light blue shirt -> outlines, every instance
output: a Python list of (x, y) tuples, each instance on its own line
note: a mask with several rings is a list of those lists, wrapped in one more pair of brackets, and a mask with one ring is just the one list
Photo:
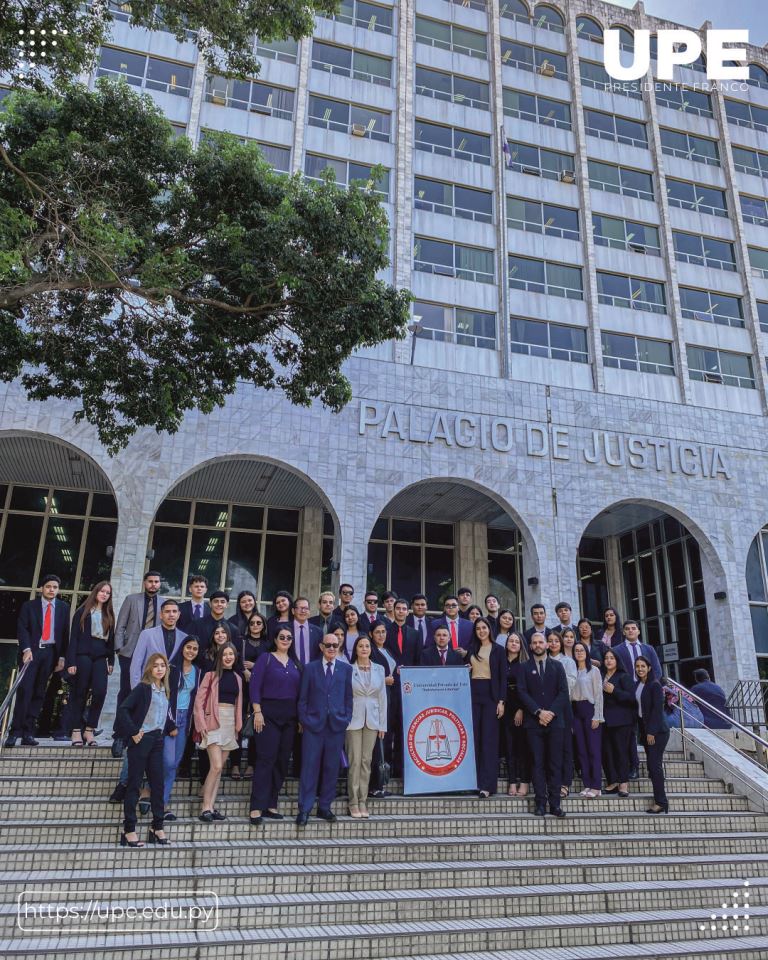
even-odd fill
[(141, 729), (145, 733), (159, 729), (163, 731), (167, 716), (169, 703), (164, 689), (153, 685), (150, 706)]
[(183, 675), (183, 682), (182, 686), (179, 690), (177, 700), (177, 711), (187, 711), (189, 707), (191, 692), (195, 684), (195, 668), (193, 667), (189, 672)]

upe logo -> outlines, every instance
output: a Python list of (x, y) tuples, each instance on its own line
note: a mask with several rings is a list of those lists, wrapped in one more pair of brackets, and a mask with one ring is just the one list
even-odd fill
[(466, 757), (468, 741), (466, 729), (460, 718), (452, 711), (443, 707), (430, 707), (418, 713), (410, 724), (407, 735), (407, 749), (412, 760), (419, 770), (430, 775), (441, 776), (456, 771)]
[[(749, 75), (748, 66), (733, 66), (731, 61), (746, 61), (747, 52), (744, 47), (724, 46), (728, 44), (745, 44), (749, 42), (749, 30), (713, 30), (706, 31), (706, 55), (707, 77), (711, 80), (747, 80)], [(620, 58), (620, 34), (618, 30), (607, 29), (604, 34), (604, 62), (607, 73), (614, 79), (623, 81), (640, 79), (650, 72), (650, 32), (646, 30), (634, 30), (633, 60), (631, 64), (623, 65)], [(658, 47), (657, 76), (658, 80), (672, 80), (674, 66), (694, 63), (702, 53), (701, 37), (696, 32), (684, 29), (660, 29), (657, 34)]]

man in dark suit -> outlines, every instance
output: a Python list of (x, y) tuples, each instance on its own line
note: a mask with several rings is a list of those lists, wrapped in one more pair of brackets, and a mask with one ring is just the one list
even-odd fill
[(560, 601), (555, 608), (555, 612), (559, 622), (551, 630), (560, 634), (566, 629), (570, 628), (576, 632), (576, 626), (572, 621), (572, 607), (567, 601)]
[(415, 629), (407, 626), (408, 602), (403, 599), (398, 599), (395, 603), (393, 612), (395, 621), (387, 626), (387, 639), (385, 645), (387, 650), (395, 660), (398, 666), (414, 666), (420, 663), (421, 643), (420, 636)]
[(324, 635), (319, 627), (309, 623), (309, 600), (305, 597), (300, 596), (295, 599), (292, 609), (293, 621), (287, 625), (293, 631), (294, 642), (289, 653), (303, 666), (321, 657), (320, 645)]
[(69, 642), (70, 606), (57, 598), (61, 580), (55, 574), (46, 574), (40, 580), (40, 597), (25, 602), (21, 608), (17, 625), (19, 648), (19, 667), (27, 666), (24, 676), (17, 690), (15, 707), (10, 729), (5, 746), (14, 747), (19, 736), (23, 746), (36, 746), (38, 742), (33, 736), (49, 680), (54, 671), (64, 669), (66, 650)]
[(210, 615), (210, 607), (205, 601), (205, 597), (208, 587), (208, 580), (203, 576), (198, 574), (191, 577), (188, 583), (188, 589), (191, 599), (183, 602), (179, 605), (180, 615), (178, 623), (178, 628), (186, 632), (195, 620), (201, 620)]
[(540, 603), (536, 603), (531, 606), (530, 613), (533, 625), (525, 630), (524, 637), (526, 642), (530, 650), (530, 642), (533, 635), (538, 632), (542, 633), (546, 635), (546, 609), (544, 605)]
[(442, 617), (434, 619), (430, 625), (430, 640), (433, 640), (435, 630), (440, 626), (448, 627), (451, 640), (451, 648), (463, 652), (465, 657), (473, 632), (473, 624), (467, 619), (462, 619), (459, 615), (459, 602), (457, 596), (452, 595), (445, 598), (443, 607), (444, 613)]
[(422, 646), (426, 646), (429, 641), (431, 618), (426, 617), (427, 605), (427, 599), (425, 595), (421, 594), (415, 594), (411, 600), (411, 612), (406, 619), (406, 624), (416, 630), (420, 635)]
[(321, 647), (322, 657), (309, 663), (303, 670), (298, 706), (298, 717), (303, 730), (302, 760), (299, 787), (299, 812), (295, 822), (299, 826), (306, 825), (310, 812), (318, 801), (317, 816), (332, 823), (337, 819), (331, 810), (340, 765), (345, 733), (353, 714), (352, 666), (337, 657), (340, 641), (334, 634), (328, 634), (323, 639)]
[[(627, 620), (623, 625), (624, 641), (612, 647), (619, 661), (627, 673), (636, 683), (635, 662), (638, 656), (645, 656), (652, 665), (652, 679), (661, 680), (662, 672), (658, 657), (653, 647), (640, 641), (640, 635), (639, 624), (633, 620)], [(630, 741), (630, 779), (636, 781), (639, 777), (639, 759), (637, 751), (637, 737), (633, 736)]]
[(378, 610), (378, 594), (374, 591), (367, 591), (364, 596), (364, 608), (359, 617), (358, 628), (360, 633), (369, 634), (372, 627), (376, 622), (384, 622)]
[(469, 609), (472, 604), (473, 598), (472, 590), (468, 587), (460, 587), (457, 592), (457, 596), (459, 605), (459, 616), (463, 619), (469, 619)]
[[(150, 570), (143, 575), (143, 592), (127, 595), (121, 605), (115, 628), (115, 648), (120, 669), (120, 682), (117, 700), (117, 707), (131, 690), (130, 677), (131, 659), (140, 634), (143, 630), (152, 628), (159, 624), (160, 607), (165, 597), (160, 595), (161, 579), (160, 571)], [(115, 732), (115, 740), (119, 740)]]
[[(690, 688), (692, 692), (721, 713), (730, 716), (730, 712), (727, 703), (727, 698), (723, 689), (711, 680), (707, 670), (701, 668), (694, 671), (694, 685)], [(706, 706), (700, 704), (705, 725), (712, 729), (729, 729), (731, 725), (727, 719), (718, 716)]]
[(450, 635), (447, 627), (443, 626), (437, 628), (434, 635), (434, 644), (430, 644), (422, 650), (420, 666), (465, 666), (464, 660), (461, 655), (450, 647)]
[(484, 600), (487, 613), (486, 617), (491, 624), (493, 637), (495, 640), (498, 635), (499, 631), (498, 615), (500, 608), (500, 603), (499, 599), (495, 594), (489, 593)]
[(224, 590), (215, 590), (210, 597), (210, 605), (205, 617), (198, 619), (193, 619), (188, 628), (188, 634), (197, 636), (199, 643), (199, 653), (196, 663), (201, 664), (207, 651), (214, 631), (219, 623), (223, 624), (232, 637), (233, 633), (232, 626), (226, 619), (226, 613), (229, 602), (229, 596)]
[(334, 617), (335, 596), (333, 592), (329, 591), (321, 592), (318, 602), (318, 614), (309, 618), (309, 623), (320, 628), (323, 636), (327, 633), (332, 633)]
[(344, 623), (344, 616), (346, 608), (353, 604), (354, 590), (353, 586), (348, 583), (342, 583), (339, 588), (339, 604), (334, 608), (333, 613), (334, 619)]
[(541, 633), (533, 633), (530, 643), (532, 659), (525, 664), (518, 674), (518, 697), (525, 711), (524, 722), (531, 751), (536, 816), (544, 816), (548, 799), (550, 814), (560, 818), (566, 816), (561, 806), (560, 790), (565, 730), (564, 718), (566, 714), (569, 696), (567, 680), (564, 668), (559, 662), (548, 657), (546, 637)]

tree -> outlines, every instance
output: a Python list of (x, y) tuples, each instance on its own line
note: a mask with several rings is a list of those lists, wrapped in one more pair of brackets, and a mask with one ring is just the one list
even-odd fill
[[(270, 0), (269, 4), (254, 0), (170, 0), (131, 0), (122, 6), (130, 15), (132, 25), (154, 30), (166, 29), (182, 41), (192, 31), (210, 69), (214, 72), (240, 75), (255, 75), (260, 67), (253, 53), (254, 32), (265, 41), (311, 35), (315, 14), (332, 14), (338, 6), (338, 0)], [(47, 79), (36, 64), (42, 62), (47, 65), (54, 84), (65, 82), (92, 66), (98, 48), (107, 36), (114, 17), (107, 0), (92, 0), (86, 5), (80, 0), (0, 0), (0, 73), (19, 74), (15, 67), (20, 55), (30, 50), (29, 41), (35, 40), (36, 58), (27, 60), (26, 81), (42, 87)], [(41, 30), (46, 30), (44, 47)]]
[(94, 424), (104, 445), (114, 453), (143, 425), (174, 432), (188, 409), (213, 410), (244, 380), (262, 388), (281, 388), (293, 403), (308, 404), (315, 397), (336, 411), (352, 396), (340, 366), (354, 349), (404, 335), (410, 295), (375, 278), (387, 266), (388, 222), (372, 182), (340, 189), (330, 178), (319, 184), (273, 172), (257, 148), (224, 133), (206, 140), (195, 150), (185, 137), (174, 138), (172, 128), (148, 96), (137, 96), (124, 82), (101, 79), (93, 93), (76, 84), (57, 92), (28, 90), (10, 95), (0, 121), (0, 377), (7, 381), (19, 377), (30, 399), (67, 398), (81, 402), (76, 417)]

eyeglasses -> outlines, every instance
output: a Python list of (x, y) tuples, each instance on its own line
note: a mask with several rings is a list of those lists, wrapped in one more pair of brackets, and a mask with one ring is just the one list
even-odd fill
[(326, 649), (337, 649), (339, 648), (339, 644), (335, 643), (323, 643), (323, 647)]
[(446, 603), (445, 606), (450, 608), (454, 608), (458, 606), (458, 603), (454, 602), (449, 602), (451, 603)]
[(346, 591), (341, 591), (341, 596), (351, 596), (353, 595), (353, 591), (348, 591), (344, 590)]

